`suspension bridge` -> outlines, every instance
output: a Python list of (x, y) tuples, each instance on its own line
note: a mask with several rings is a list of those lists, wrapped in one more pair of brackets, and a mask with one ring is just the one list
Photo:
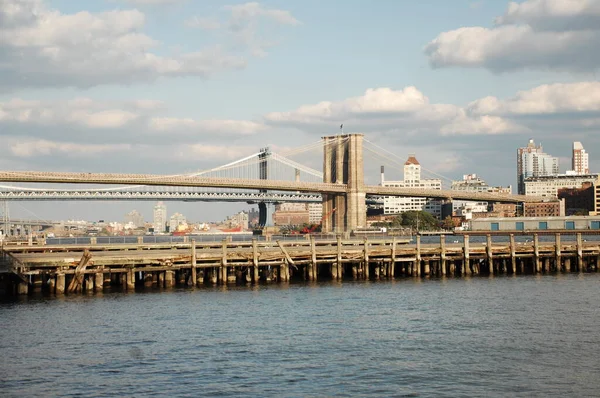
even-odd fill
[[(277, 202), (323, 202), (323, 227), (324, 231), (344, 232), (366, 225), (366, 201), (378, 202), (384, 196), (422, 197), (444, 200), (461, 200), (516, 203), (537, 202), (539, 198), (526, 196), (494, 193), (410, 188), (365, 184), (363, 146), (366, 141), (370, 153), (378, 154), (379, 158), (369, 162), (404, 162), (365, 139), (362, 134), (348, 134), (325, 137), (316, 143), (291, 150), (285, 155), (272, 152), (267, 148), (239, 160), (212, 169), (177, 175), (19, 171), (0, 171), (0, 182), (23, 183), (117, 185), (105, 188), (70, 189), (23, 187), (8, 185), (0, 185), (0, 200), (169, 200), (192, 201), (237, 201), (258, 203), (262, 221), (266, 220), (266, 204)], [(323, 172), (289, 159), (289, 155), (314, 151), (318, 149), (323, 151)]]

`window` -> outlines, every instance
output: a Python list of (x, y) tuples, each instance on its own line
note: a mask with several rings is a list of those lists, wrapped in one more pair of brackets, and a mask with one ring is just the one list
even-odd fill
[(539, 222), (539, 229), (542, 230), (547, 230), (548, 228), (547, 222)]
[(497, 223), (491, 223), (491, 230), (494, 231), (499, 231), (499, 223), (495, 222)]
[(591, 229), (600, 229), (600, 221), (592, 221), (591, 224)]
[(570, 230), (574, 230), (575, 228), (575, 222), (573, 221), (566, 221), (565, 224), (565, 229)]
[(524, 229), (524, 222), (516, 222), (516, 230), (519, 231), (523, 231)]

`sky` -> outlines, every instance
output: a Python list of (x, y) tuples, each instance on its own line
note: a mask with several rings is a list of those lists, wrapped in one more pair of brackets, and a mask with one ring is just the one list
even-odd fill
[[(0, 163), (0, 169), (171, 174), (208, 169), (250, 155), (266, 145), (283, 154), (318, 141), (324, 135), (338, 134), (342, 122), (346, 133), (363, 133), (368, 141), (401, 159), (413, 152), (425, 169), (451, 179), (461, 179), (463, 174), (477, 173), (491, 185), (516, 186), (516, 149), (532, 138), (544, 146), (545, 151), (560, 158), (562, 171), (569, 169), (572, 141), (581, 141), (590, 155), (591, 172), (600, 171), (600, 84), (598, 77), (600, 38), (600, 0), (530, 0), (515, 2), (488, 0), (361, 1), (357, 0), (240, 2), (208, 0), (0, 0)], [(10, 203), (12, 217), (67, 219), (74, 218), (122, 220), (124, 214), (136, 208), (150, 221), (153, 203), (115, 202), (22, 203)], [(168, 203), (169, 213), (179, 211), (196, 220), (219, 219), (249, 206), (245, 204)], [(300, 154), (294, 160), (318, 168), (319, 152)], [(399, 167), (385, 167), (387, 179), (403, 178)]]

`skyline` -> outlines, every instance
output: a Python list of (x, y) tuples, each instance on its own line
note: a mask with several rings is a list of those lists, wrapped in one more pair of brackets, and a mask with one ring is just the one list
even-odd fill
[[(291, 4), (283, 1), (248, 2), (164, 0), (101, 0), (77, 3), (67, 1), (5, 0), (0, 5), (0, 65), (0, 134), (5, 141), (0, 158), (0, 167), (5, 170), (97, 171), (169, 174), (206, 169), (250, 154), (267, 145), (281, 151), (316, 141), (323, 135), (336, 134), (342, 122), (346, 132), (359, 132), (403, 158), (414, 152), (421, 163), (433, 171), (457, 179), (464, 174), (477, 173), (492, 185), (516, 186), (516, 150), (532, 138), (548, 153), (560, 158), (561, 172), (570, 168), (570, 144), (580, 140), (589, 153), (592, 173), (600, 168), (596, 153), (600, 123), (600, 84), (595, 76), (600, 57), (594, 49), (600, 44), (600, 1), (531, 0), (515, 3), (499, 1), (409, 2), (380, 1), (367, 6), (359, 1)], [(200, 218), (207, 214), (226, 215), (249, 207), (244, 204), (195, 205), (173, 203), (174, 210)], [(82, 214), (90, 203), (25, 204), (35, 214)], [(125, 213), (134, 204), (98, 203), (93, 208), (109, 215)]]

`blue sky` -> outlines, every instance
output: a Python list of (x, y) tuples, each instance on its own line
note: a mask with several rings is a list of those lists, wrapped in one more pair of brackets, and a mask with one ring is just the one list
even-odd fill
[[(208, 168), (250, 154), (266, 144), (283, 150), (318, 140), (322, 134), (335, 134), (341, 121), (347, 132), (363, 132), (370, 140), (402, 157), (414, 152), (425, 167), (453, 179), (474, 171), (495, 185), (515, 185), (515, 151), (531, 137), (543, 143), (546, 151), (561, 158), (561, 169), (567, 170), (572, 140), (580, 140), (591, 154), (592, 171), (598, 171), (597, 151), (600, 122), (600, 86), (597, 79), (600, 39), (600, 0), (455, 1), (273, 1), (253, 2), (173, 0), (100, 0), (81, 2), (62, 0), (4, 0), (0, 5), (0, 100), (0, 135), (5, 143), (0, 160), (1, 169), (22, 169), (170, 173)], [(76, 217), (86, 216), (89, 204), (22, 204), (44, 218), (50, 213)], [(148, 219), (151, 204), (94, 205), (95, 218), (119, 218), (132, 207), (144, 208)], [(223, 216), (246, 205), (205, 205), (184, 210), (194, 219), (216, 214)], [(319, 164), (318, 155), (296, 160)], [(398, 170), (391, 170), (392, 177), (402, 177)], [(174, 210), (188, 206), (173, 204)]]

